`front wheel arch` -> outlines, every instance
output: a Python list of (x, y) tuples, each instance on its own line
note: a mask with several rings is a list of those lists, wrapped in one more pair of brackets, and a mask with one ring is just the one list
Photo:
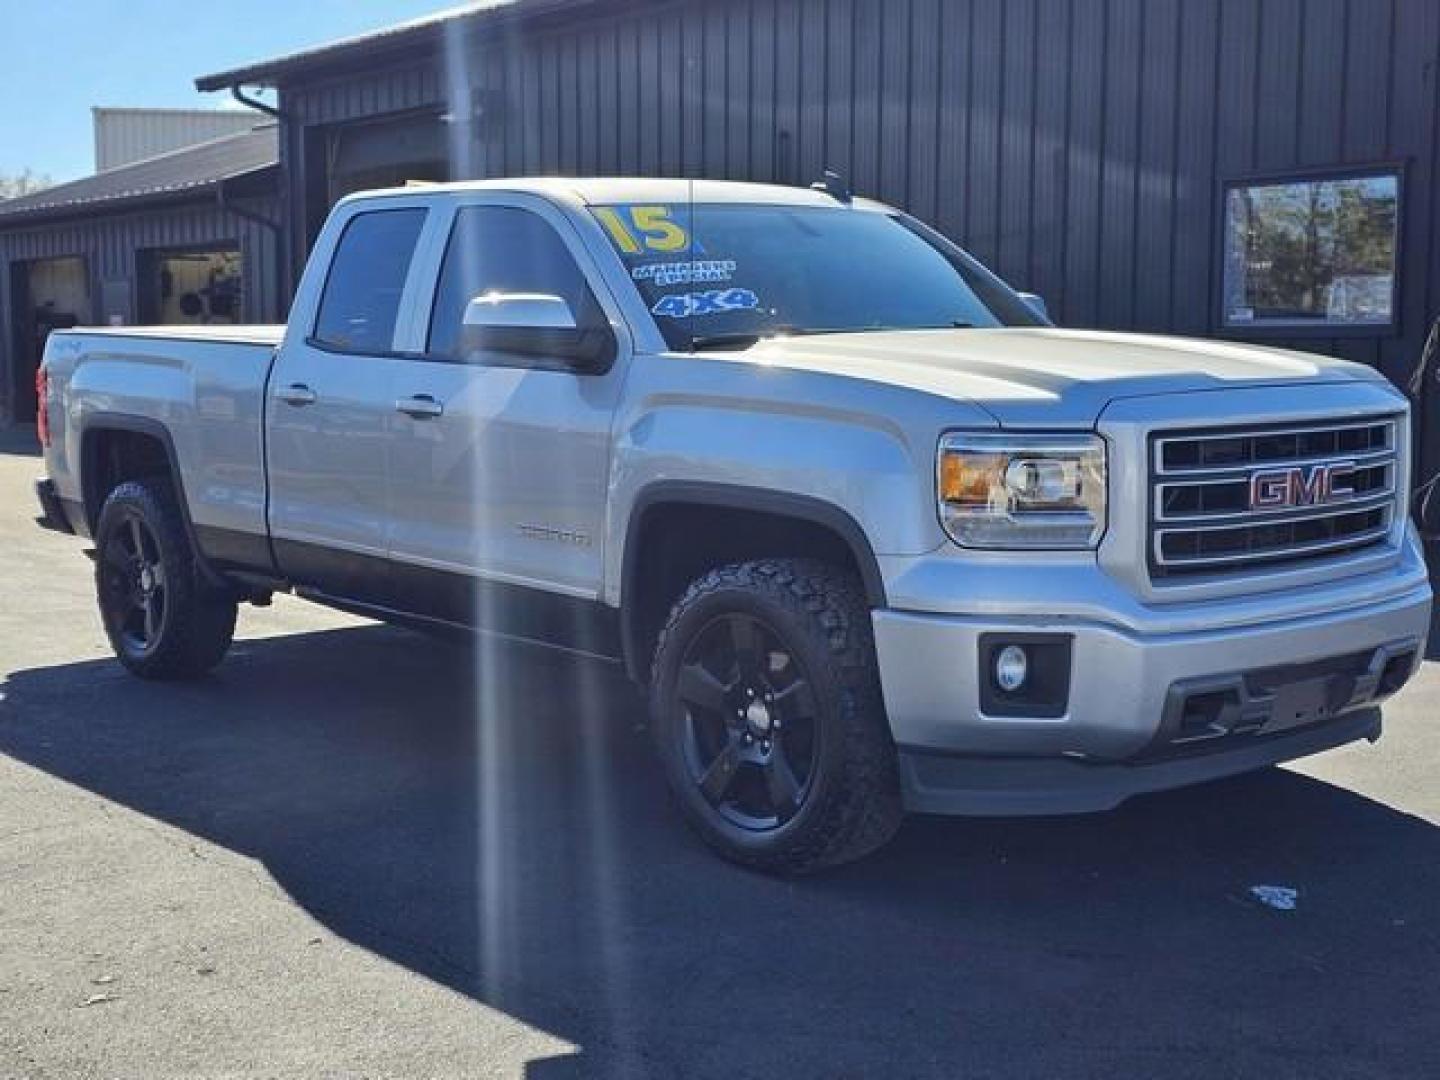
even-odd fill
[(628, 675), (641, 686), (648, 683), (655, 642), (672, 605), (690, 583), (706, 571), (729, 564), (764, 558), (805, 558), (822, 560), (854, 574), (871, 610), (887, 607), (885, 586), (877, 558), (864, 529), (848, 511), (826, 500), (791, 492), (699, 481), (659, 481), (643, 487), (633, 502), (625, 536), (621, 574), (621, 622), (622, 646)]

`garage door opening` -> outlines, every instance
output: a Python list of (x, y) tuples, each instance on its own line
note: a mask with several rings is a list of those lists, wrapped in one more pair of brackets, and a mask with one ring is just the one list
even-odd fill
[(23, 422), (34, 421), (37, 409), (34, 381), (46, 341), (53, 330), (92, 324), (94, 320), (88, 262), (83, 257), (65, 257), (12, 264), (12, 311), (16, 312), (13, 326), (15, 363), (11, 391), (14, 419)]
[(142, 325), (234, 325), (243, 321), (243, 259), (237, 247), (200, 250), (158, 250), (143, 252), (140, 257), (139, 290), (139, 312)]

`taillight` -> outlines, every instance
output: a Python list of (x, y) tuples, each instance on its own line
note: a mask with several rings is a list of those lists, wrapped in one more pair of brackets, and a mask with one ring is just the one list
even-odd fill
[(37, 368), (35, 383), (37, 398), (37, 434), (41, 446), (48, 448), (51, 442), (48, 408), (48, 374), (43, 364)]

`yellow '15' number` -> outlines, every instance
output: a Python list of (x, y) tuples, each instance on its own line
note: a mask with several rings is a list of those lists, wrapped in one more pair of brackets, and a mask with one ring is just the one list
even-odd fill
[[(656, 252), (671, 253), (683, 251), (690, 247), (687, 231), (672, 219), (670, 208), (663, 206), (634, 206), (618, 209), (601, 207), (594, 212), (621, 251), (629, 256), (639, 254), (645, 249)], [(629, 217), (628, 225), (622, 214)]]

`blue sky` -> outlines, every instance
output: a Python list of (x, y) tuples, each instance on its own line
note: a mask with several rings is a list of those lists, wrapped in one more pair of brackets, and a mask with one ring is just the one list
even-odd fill
[(218, 107), (230, 102), (227, 94), (199, 95), (193, 88), (194, 77), (454, 7), (459, 0), (240, 0), (234, 3), (197, 3), (187, 0), (0, 0), (0, 42), (4, 42), (4, 63), (0, 65), (0, 173), (15, 173), (27, 167), (61, 182), (93, 172), (92, 106)]

